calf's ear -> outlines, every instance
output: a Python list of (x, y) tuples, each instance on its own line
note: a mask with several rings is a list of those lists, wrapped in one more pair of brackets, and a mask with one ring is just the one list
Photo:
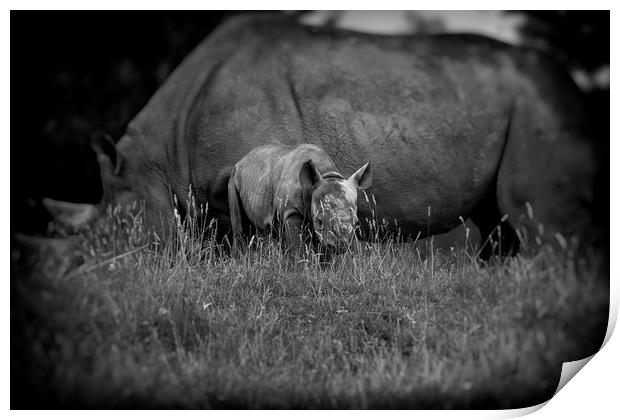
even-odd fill
[(120, 176), (122, 171), (123, 163), (122, 155), (118, 152), (112, 139), (108, 134), (102, 133), (101, 132), (94, 135), (91, 140), (91, 146), (96, 155), (101, 169), (102, 175), (111, 176)]
[(349, 179), (349, 181), (356, 185), (361, 189), (365, 189), (371, 186), (372, 182), (372, 174), (370, 162), (368, 162), (355, 172)]
[(308, 160), (301, 166), (299, 176), (299, 180), (302, 186), (310, 187), (314, 187), (318, 184), (323, 181), (322, 175), (318, 171), (313, 164), (312, 160)]

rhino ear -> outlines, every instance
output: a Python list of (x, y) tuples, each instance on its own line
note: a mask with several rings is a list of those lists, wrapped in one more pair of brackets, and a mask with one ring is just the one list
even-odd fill
[(122, 155), (118, 152), (112, 139), (108, 134), (102, 133), (96, 133), (91, 140), (91, 146), (96, 154), (102, 173), (108, 175), (120, 176), (122, 171), (123, 163)]
[(312, 160), (308, 160), (301, 166), (299, 175), (299, 179), (302, 186), (311, 187), (315, 187), (319, 183), (323, 181), (323, 177), (322, 176), (315, 167)]
[(361, 189), (365, 189), (371, 186), (372, 182), (372, 174), (370, 162), (367, 163), (355, 172), (349, 179), (349, 181), (356, 185)]

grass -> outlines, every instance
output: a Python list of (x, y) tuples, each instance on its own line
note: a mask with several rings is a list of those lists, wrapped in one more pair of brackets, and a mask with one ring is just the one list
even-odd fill
[(12, 255), (11, 294), (11, 408), (62, 407), (105, 408), (517, 408), (549, 400), (558, 384), (562, 362), (589, 356), (600, 347), (606, 330), (609, 300), (608, 266), (603, 255), (578, 258), (568, 249), (559, 252), (543, 247), (512, 257), (479, 264), (471, 248), (444, 251), (434, 248), (432, 240), (413, 243), (392, 240), (357, 243), (351, 250), (326, 261), (309, 248), (300, 258), (285, 254), (277, 240), (256, 237), (251, 244), (230, 255), (214, 238), (211, 225), (201, 241), (177, 219), (177, 240), (150, 247), (140, 219), (126, 220), (118, 211), (109, 211), (106, 219), (79, 235), (79, 243), (65, 255)]

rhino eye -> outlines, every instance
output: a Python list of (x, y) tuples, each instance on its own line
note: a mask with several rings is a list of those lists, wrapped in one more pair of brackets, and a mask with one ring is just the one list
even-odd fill
[(318, 229), (322, 228), (323, 223), (322, 219), (317, 218), (316, 221), (316, 225)]

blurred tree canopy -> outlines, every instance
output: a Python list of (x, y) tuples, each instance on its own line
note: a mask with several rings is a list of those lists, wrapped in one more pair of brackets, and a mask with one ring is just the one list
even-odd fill
[(609, 71), (610, 51), (610, 11), (588, 11), (541, 11), (507, 12), (508, 13), (522, 13), (527, 17), (520, 29), (525, 45), (531, 45), (547, 51), (568, 68), (584, 92), (586, 105), (590, 115), (590, 122), (594, 139), (600, 148), (602, 171), (601, 181), (608, 185), (604, 188), (608, 190), (609, 176), (610, 108), (610, 75)]
[(590, 72), (595, 71), (604, 66), (608, 66), (610, 58), (610, 16), (608, 11), (588, 11), (541, 11), (507, 12), (511, 13), (524, 13), (527, 18), (520, 30), (526, 44), (533, 45), (551, 52), (559, 60), (571, 68), (583, 69)]

